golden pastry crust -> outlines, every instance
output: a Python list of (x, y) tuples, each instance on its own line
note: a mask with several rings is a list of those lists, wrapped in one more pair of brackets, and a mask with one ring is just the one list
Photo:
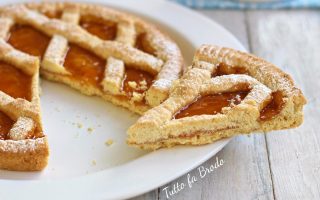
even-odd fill
[(22, 171), (36, 171), (41, 170), (47, 166), (49, 150), (46, 136), (41, 138), (33, 139), (17, 140), (19, 141), (11, 140), (0, 140), (0, 168), (2, 169)]
[[(306, 101), (300, 90), (295, 87), (291, 77), (272, 64), (262, 59), (247, 53), (211, 45), (204, 45), (197, 50), (194, 59), (193, 64), (177, 83), (173, 86), (168, 99), (158, 106), (148, 111), (132, 126), (128, 130), (127, 144), (145, 149), (157, 149), (163, 147), (170, 147), (175, 145), (184, 144), (198, 145), (210, 143), (221, 138), (228, 137), (238, 134), (244, 134), (259, 131), (269, 131), (297, 127), (303, 122), (303, 113), (302, 109)], [(184, 107), (193, 102), (197, 97), (210, 94), (214, 94), (238, 90), (241, 85), (249, 86), (250, 90), (249, 94), (243, 99), (239, 105), (223, 108), (221, 113), (213, 115), (199, 115), (177, 119), (173, 118), (175, 114)], [(279, 114), (275, 115), (272, 119), (264, 121), (260, 119), (261, 112), (270, 101), (272, 93), (276, 91), (282, 93), (284, 105)], [(218, 76), (212, 78), (212, 74), (216, 73), (221, 63), (225, 64), (231, 68), (241, 67), (245, 74), (234, 74)]]

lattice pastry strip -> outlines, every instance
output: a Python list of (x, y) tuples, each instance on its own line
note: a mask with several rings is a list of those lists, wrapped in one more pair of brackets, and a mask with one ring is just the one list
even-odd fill
[(10, 45), (6, 43), (3, 39), (0, 38), (0, 60), (2, 60), (8, 63), (13, 65), (23, 71), (28, 75), (32, 75), (36, 73), (39, 67), (39, 59), (33, 56), (31, 56), (15, 49)]
[(1, 25), (0, 34), (0, 38), (5, 40), (8, 36), (8, 32), (9, 32), (11, 26), (13, 25), (14, 21), (10, 18), (0, 18), (0, 27)]
[(132, 21), (128, 21), (130, 22), (122, 22), (118, 23), (117, 30), (117, 32), (116, 41), (126, 44), (130, 46), (134, 46), (135, 45), (136, 37), (136, 33), (134, 25)]
[[(155, 54), (164, 61), (161, 71), (157, 75), (155, 80), (151, 86), (148, 90), (146, 94), (146, 102), (153, 107), (158, 105), (162, 102), (168, 97), (168, 93), (174, 81), (178, 79), (181, 75), (183, 70), (183, 61), (181, 56), (179, 56), (180, 52), (177, 46), (172, 43), (168, 41), (159, 41), (159, 39), (155, 37), (151, 37), (150, 35), (146, 35), (146, 39), (155, 50)], [(164, 51), (164, 49), (170, 49), (169, 51)], [(178, 57), (181, 59), (174, 59)], [(163, 52), (168, 52), (164, 54)]]
[(15, 140), (22, 140), (27, 138), (31, 133), (35, 131), (36, 124), (34, 122), (31, 118), (25, 117), (19, 117), (17, 121), (13, 126), (8, 134), (10, 139)]
[(104, 91), (109, 92), (112, 94), (121, 94), (123, 78), (124, 78), (125, 70), (125, 66), (123, 62), (123, 61), (116, 59), (112, 57), (109, 57), (107, 61), (107, 62), (104, 74), (104, 78), (101, 83)]
[[(49, 71), (54, 73), (58, 73), (67, 75), (71, 75), (71, 73), (66, 70), (63, 66), (65, 56), (68, 50), (68, 40), (62, 36), (60, 35), (54, 35), (51, 40), (49, 46), (48, 46), (44, 57), (42, 61), (42, 68)], [(72, 24), (78, 24), (80, 16), (78, 11), (75, 9), (70, 8), (65, 10), (64, 10), (61, 20)]]
[[(123, 84), (123, 80), (125, 77), (125, 63), (121, 60), (111, 57), (110, 56), (107, 60), (103, 81), (101, 83), (105, 92), (109, 92), (112, 94), (123, 94), (122, 90)], [(135, 28), (134, 27), (133, 22), (129, 21), (130, 22), (122, 22), (118, 24), (117, 28), (117, 32), (116, 41), (117, 41), (121, 42), (130, 46), (132, 46), (135, 44), (136, 36)]]

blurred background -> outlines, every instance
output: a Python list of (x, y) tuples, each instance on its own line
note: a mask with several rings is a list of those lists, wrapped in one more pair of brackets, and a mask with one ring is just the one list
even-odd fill
[(212, 9), (278, 9), (283, 8), (281, 9), (288, 8), (320, 8), (320, 0), (172, 0), (179, 3), (193, 8)]

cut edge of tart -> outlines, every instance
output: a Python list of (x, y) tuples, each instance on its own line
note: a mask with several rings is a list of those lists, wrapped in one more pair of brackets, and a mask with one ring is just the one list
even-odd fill
[(35, 57), (16, 50), (0, 39), (0, 74), (1, 78), (0, 83), (0, 156), (0, 168), (12, 170), (27, 171), (42, 170), (47, 164), (49, 150), (47, 142), (47, 138), (43, 133), (43, 129), (41, 120), (39, 94), (39, 59)]
[(264, 132), (297, 127), (303, 122), (303, 106), (307, 101), (300, 90), (296, 88), (291, 77), (269, 62), (250, 54), (227, 48), (210, 45), (204, 45), (197, 50), (192, 65), (182, 77), (175, 83), (170, 92), (168, 99), (158, 106), (149, 110), (133, 125), (128, 130), (127, 144), (144, 149), (155, 149), (180, 145), (198, 145), (210, 143), (219, 139), (241, 134), (247, 134), (260, 131)]

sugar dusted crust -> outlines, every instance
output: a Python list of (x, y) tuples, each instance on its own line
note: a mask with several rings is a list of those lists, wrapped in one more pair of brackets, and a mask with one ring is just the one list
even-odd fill
[[(239, 134), (245, 134), (255, 132), (277, 130), (297, 127), (303, 122), (303, 106), (306, 101), (300, 90), (296, 88), (291, 77), (272, 64), (264, 60), (253, 55), (228, 48), (225, 48), (212, 45), (204, 45), (197, 50), (194, 59), (193, 64), (189, 69), (173, 87), (167, 100), (160, 105), (148, 111), (133, 125), (128, 130), (127, 144), (144, 149), (156, 149), (166, 147), (171, 147), (177, 145), (196, 145), (207, 144), (222, 138), (233, 136)], [(222, 113), (214, 115), (200, 115), (178, 119), (173, 119), (174, 114), (182, 108), (194, 101), (199, 95), (212, 94), (232, 91), (234, 86), (244, 84), (250, 84), (251, 91), (247, 96), (239, 105), (222, 109)], [(281, 112), (269, 120), (263, 121), (259, 119), (261, 110), (266, 106), (266, 102), (270, 101), (271, 93), (279, 90), (283, 95), (284, 106)], [(224, 75), (211, 78), (211, 74), (213, 74), (220, 63), (224, 63), (230, 66), (240, 66), (245, 68), (246, 75)]]
[(36, 139), (18, 140), (20, 141), (9, 140), (0, 140), (0, 168), (3, 169), (22, 171), (35, 171), (42, 170), (47, 165), (49, 152), (48, 145), (46, 136), (41, 138)]

